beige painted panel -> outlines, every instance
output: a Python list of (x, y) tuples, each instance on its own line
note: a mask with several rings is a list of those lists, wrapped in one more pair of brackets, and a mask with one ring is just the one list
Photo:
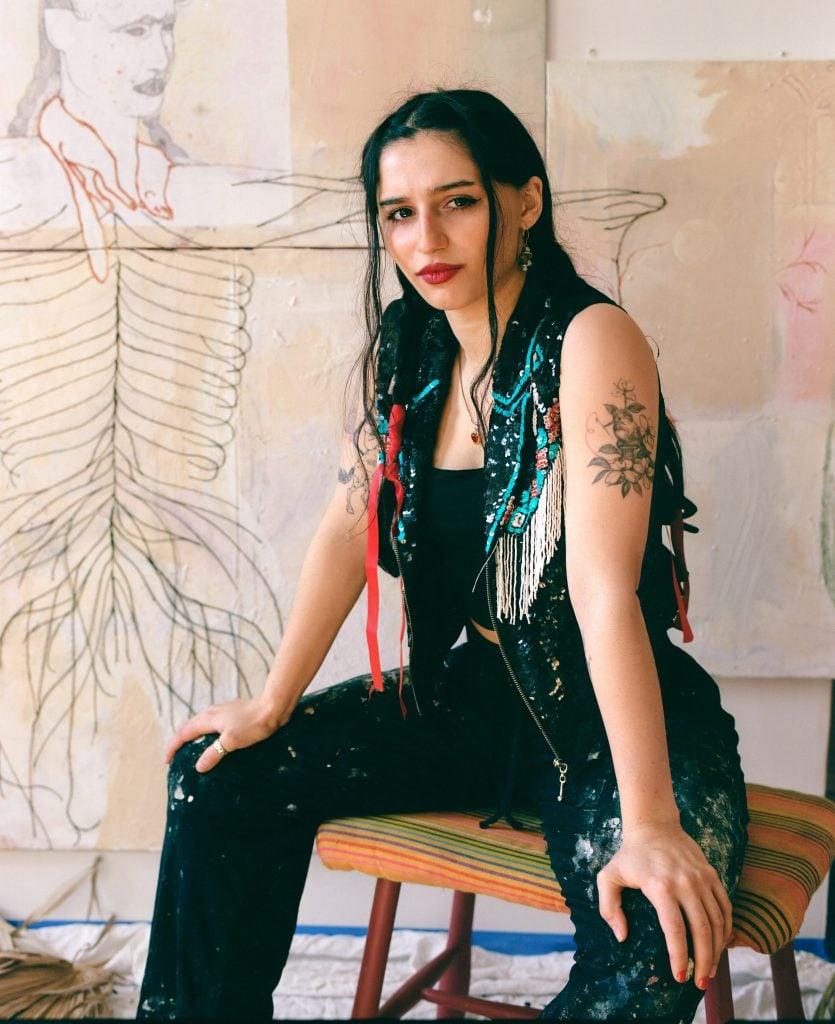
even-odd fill
[(594, 281), (620, 299), (655, 344), (668, 406), (683, 432), (689, 494), (700, 506), (701, 535), (687, 543), (693, 576), (694, 653), (714, 672), (728, 676), (826, 676), (835, 671), (832, 402), (835, 379), (835, 117), (835, 67), (822, 63), (757, 63), (569, 62), (549, 65), (548, 160), (561, 199), (561, 230), (578, 263)]
[[(29, 274), (28, 299), (8, 302), (1, 340), (4, 454), (0, 520), (3, 588), (0, 592), (4, 702), (0, 731), (0, 771), (4, 784), (1, 845), (145, 847), (158, 839), (163, 745), (177, 723), (209, 702), (260, 688), (290, 604), (303, 552), (333, 487), (343, 426), (343, 387), (360, 339), (355, 307), (362, 257), (356, 252), (137, 252), (120, 252), (104, 285), (90, 279), (83, 254), (60, 254), (57, 270), (39, 253), (19, 254), (0, 276), (0, 301), (15, 294), (21, 274)], [(324, 668), (321, 682), (365, 670), (359, 610)], [(381, 631), (385, 660), (395, 662), (400, 610), (395, 590), (389, 590)]]
[(164, 753), (168, 737), (146, 692), (137, 679), (126, 676), (110, 725), (109, 734), (106, 738), (108, 759), (108, 786), (101, 827), (96, 838), (96, 847), (103, 850), (152, 849), (161, 844), (165, 825), (166, 795), (166, 768)]
[(487, 4), (472, 0), (425, 0), (419, 4), (391, 3), (384, 0), (341, 0), (337, 8), (331, 0), (288, 0), (288, 18), (295, 166), (326, 174), (345, 173), (345, 153), (352, 155), (346, 172), (353, 171), (358, 142), (366, 137), (380, 118), (410, 92), (439, 86), (483, 88), (494, 91), (522, 116), (541, 141), (544, 127), (545, 6), (542, 0), (507, 0)]
[(835, 610), (824, 583), (820, 541), (824, 464), (827, 440), (826, 424), (799, 408), (793, 416), (768, 415), (720, 420), (684, 420), (679, 423), (685, 454), (687, 491), (700, 507), (695, 519), (702, 532), (686, 540), (691, 577), (691, 623), (697, 638), (687, 649), (716, 675), (773, 678), (785, 675), (785, 667), (791, 664), (797, 678), (826, 678), (835, 671)]
[[(773, 338), (774, 280), (752, 269), (769, 263), (773, 243), (771, 219), (761, 216), (771, 197), (770, 173), (762, 164), (725, 158), (708, 160), (700, 155), (685, 161), (665, 161), (645, 156), (634, 162), (613, 152), (607, 160), (609, 183), (597, 189), (574, 188), (575, 182), (558, 178), (559, 229), (577, 263), (590, 279), (622, 302), (657, 346), (667, 391), (676, 397), (673, 409), (682, 416), (701, 409), (755, 408), (768, 397), (780, 359)], [(740, 259), (740, 239), (750, 256)]]
[[(571, 63), (550, 65), (549, 160), (563, 202), (562, 223), (570, 248), (614, 290), (661, 346), (667, 340), (677, 354), (665, 366), (668, 389), (680, 393), (679, 410), (687, 416), (699, 409), (755, 409), (786, 386), (797, 396), (827, 403), (831, 397), (833, 356), (820, 325), (815, 329), (814, 360), (806, 359), (805, 380), (785, 384), (782, 377), (803, 359), (781, 329), (784, 303), (812, 291), (818, 323), (827, 320), (829, 338), (834, 317), (827, 271), (835, 255), (832, 226), (835, 215), (835, 118), (832, 113), (835, 75), (831, 64), (815, 63)], [(811, 360), (818, 372), (807, 372)]]

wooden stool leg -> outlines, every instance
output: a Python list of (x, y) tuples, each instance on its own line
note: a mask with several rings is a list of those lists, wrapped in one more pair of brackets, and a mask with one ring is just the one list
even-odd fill
[(376, 886), (351, 1018), (371, 1018), (378, 1014), (401, 883), (379, 878)]
[(770, 957), (775, 997), (777, 1019), (805, 1019), (796, 967), (793, 944), (789, 944)]
[[(436, 988), (441, 992), (463, 995), (469, 994), (471, 962), (472, 929), (475, 899), (475, 894), (456, 891), (453, 897), (447, 947), (458, 949), (458, 955), (440, 979)], [(461, 1016), (457, 1011), (439, 1004), (437, 1018), (452, 1018)]]
[(726, 948), (721, 955), (717, 970), (716, 976), (709, 981), (705, 996), (705, 1008), (707, 1024), (726, 1024), (733, 1019), (734, 1013), (728, 952)]

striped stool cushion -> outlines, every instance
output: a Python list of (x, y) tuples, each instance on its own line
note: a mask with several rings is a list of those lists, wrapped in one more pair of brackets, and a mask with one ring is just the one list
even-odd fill
[[(549, 864), (536, 813), (517, 814), (527, 830), (519, 832), (504, 824), (481, 830), (478, 824), (486, 813), (480, 811), (405, 814), (337, 819), (322, 824), (317, 835), (317, 850), (324, 864), (333, 869), (357, 871), (398, 882), (409, 882), (492, 896), (512, 902), (558, 912), (568, 912)], [(835, 804), (825, 798), (749, 784), (747, 788), (751, 822), (742, 875), (734, 900), (735, 942), (763, 953), (774, 954), (797, 934), (811, 896), (823, 880), (835, 855)]]
[(799, 931), (811, 897), (823, 881), (835, 857), (835, 804), (824, 798), (752, 784), (747, 784), (747, 794), (750, 817), (748, 840), (741, 878), (734, 898), (734, 927), (737, 937), (736, 945), (743, 945), (764, 953), (773, 954), (792, 940)]
[(489, 811), (439, 812), (338, 819), (327, 822), (319, 828), (316, 841), (319, 855), (327, 868), (353, 870), (399, 882), (409, 882), (493, 896), (510, 902), (558, 912), (568, 912), (546, 854), (538, 816), (530, 813), (513, 813), (526, 830), (518, 831), (503, 823), (481, 830), (479, 823)]

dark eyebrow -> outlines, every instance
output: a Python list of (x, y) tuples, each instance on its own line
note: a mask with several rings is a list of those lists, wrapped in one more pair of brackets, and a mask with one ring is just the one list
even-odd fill
[[(477, 183), (471, 180), (465, 179), (443, 184), (430, 189), (432, 194), (436, 194), (457, 189), (463, 187), (475, 187)], [(402, 204), (406, 201), (406, 197), (396, 197), (380, 200), (378, 206), (383, 207)]]

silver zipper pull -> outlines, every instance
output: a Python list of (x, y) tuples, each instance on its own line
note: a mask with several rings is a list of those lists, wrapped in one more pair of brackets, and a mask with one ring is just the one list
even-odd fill
[(559, 790), (557, 798), (558, 802), (562, 802), (563, 798), (564, 787), (566, 782), (568, 767), (569, 766), (558, 758), (555, 758), (553, 762), (555, 768), (557, 768), (559, 773)]

